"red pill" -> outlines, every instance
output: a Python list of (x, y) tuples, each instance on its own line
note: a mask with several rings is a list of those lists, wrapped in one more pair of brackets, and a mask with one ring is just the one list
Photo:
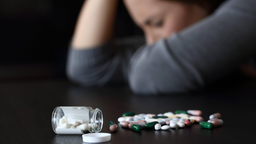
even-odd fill
[(191, 126), (191, 121), (189, 119), (185, 121), (184, 124), (187, 126)]

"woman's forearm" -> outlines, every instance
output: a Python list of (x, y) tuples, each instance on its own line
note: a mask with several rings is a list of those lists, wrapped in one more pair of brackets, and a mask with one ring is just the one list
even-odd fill
[(75, 49), (86, 49), (95, 47), (102, 44), (110, 39), (112, 35), (115, 15), (117, 3), (118, 0), (86, 0), (81, 10), (76, 26), (72, 41), (72, 47)]

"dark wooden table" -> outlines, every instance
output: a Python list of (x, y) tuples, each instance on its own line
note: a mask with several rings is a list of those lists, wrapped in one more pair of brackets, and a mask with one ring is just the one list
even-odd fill
[(184, 144), (192, 143), (201, 144), (228, 144), (255, 143), (256, 137), (256, 119), (255, 112), (256, 82), (245, 83), (241, 83), (237, 86), (230, 86), (225, 84), (217, 89), (212, 89), (204, 92), (189, 94), (172, 94), (164, 96), (140, 96), (132, 94), (128, 87), (83, 88), (75, 85), (65, 80), (48, 80), (44, 81), (40, 81), (0, 83), (0, 95), (1, 97), (0, 110), (1, 117), (0, 144), (50, 144), (83, 144), (81, 135), (56, 135), (53, 131), (51, 125), (51, 113), (56, 106), (90, 106), (94, 108), (98, 108), (102, 110), (104, 115), (104, 126), (102, 132), (108, 132), (108, 128), (107, 123), (111, 120), (117, 122), (117, 118), (123, 113), (129, 111), (133, 111), (137, 113), (161, 113), (169, 111), (195, 109), (199, 109), (203, 111), (203, 118), (208, 120), (209, 115), (216, 112), (220, 112), (223, 116), (224, 126), (216, 128), (212, 130), (202, 129), (196, 124), (189, 128), (175, 130), (165, 131), (143, 130), (139, 133), (134, 131), (120, 128), (118, 132), (112, 134), (112, 141), (108, 144), (130, 144), (134, 143), (149, 144), (163, 144), (167, 143)]

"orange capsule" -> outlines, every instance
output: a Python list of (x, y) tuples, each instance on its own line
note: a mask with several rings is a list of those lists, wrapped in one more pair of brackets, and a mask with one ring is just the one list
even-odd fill
[(202, 111), (200, 110), (188, 110), (187, 113), (195, 116), (199, 116), (202, 115)]
[(130, 123), (126, 121), (122, 121), (124, 122), (121, 122), (121, 126), (125, 128), (127, 128), (129, 124)]
[(114, 124), (110, 126), (109, 129), (112, 133), (113, 132), (117, 131), (118, 126), (115, 124)]
[(118, 126), (112, 121), (110, 121), (109, 124), (109, 129), (112, 133), (113, 132), (117, 131)]

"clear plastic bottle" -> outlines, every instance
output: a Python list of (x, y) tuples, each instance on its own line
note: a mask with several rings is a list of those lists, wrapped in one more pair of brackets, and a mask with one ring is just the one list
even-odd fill
[(93, 133), (97, 133), (101, 131), (103, 126), (103, 115), (101, 110), (97, 108), (95, 109), (85, 106), (59, 106), (54, 109), (52, 113), (52, 125), (53, 131), (57, 134), (82, 134), (88, 132)]

